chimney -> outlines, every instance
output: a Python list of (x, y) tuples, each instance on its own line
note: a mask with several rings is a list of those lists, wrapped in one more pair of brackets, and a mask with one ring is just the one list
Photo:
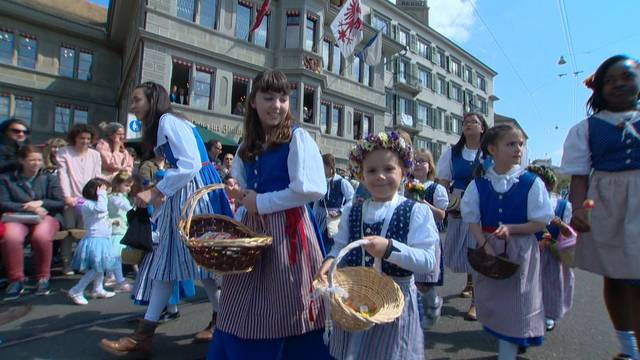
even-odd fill
[(410, 15), (417, 19), (425, 25), (429, 26), (429, 8), (427, 4), (427, 0), (396, 0), (396, 6)]

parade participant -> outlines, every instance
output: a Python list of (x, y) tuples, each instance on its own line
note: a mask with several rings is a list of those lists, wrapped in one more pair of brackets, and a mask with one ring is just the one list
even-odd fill
[(373, 266), (374, 258), (382, 258), (382, 272), (391, 277), (399, 286), (404, 296), (404, 309), (399, 318), (389, 324), (375, 325), (366, 331), (354, 333), (335, 328), (329, 340), (331, 355), (338, 359), (424, 359), (424, 337), (420, 324), (417, 296), (413, 273), (431, 271), (435, 264), (435, 247), (438, 241), (438, 233), (434, 219), (428, 206), (408, 199), (397, 193), (401, 183), (411, 167), (412, 148), (396, 132), (370, 134), (350, 152), (350, 166), (352, 174), (365, 183), (371, 194), (371, 199), (345, 207), (333, 249), (323, 264), (318, 274), (319, 278), (326, 281), (327, 272), (340, 250), (351, 242), (364, 238), (371, 242), (362, 248), (354, 249), (345, 256), (346, 266)]
[(103, 287), (104, 271), (112, 271), (115, 263), (111, 241), (111, 224), (108, 214), (108, 203), (107, 194), (110, 189), (110, 183), (100, 178), (95, 178), (86, 183), (82, 191), (83, 198), (77, 201), (83, 217), (86, 231), (76, 249), (72, 263), (73, 268), (85, 273), (77, 284), (68, 291), (68, 296), (76, 305), (87, 305), (88, 302), (84, 295), (84, 291), (89, 283), (93, 281), (93, 290), (89, 296), (93, 298), (109, 298), (115, 296), (114, 292), (106, 291)]
[(509, 259), (519, 265), (518, 271), (509, 278), (497, 280), (474, 271), (474, 287), (478, 318), (485, 330), (498, 339), (499, 347), (498, 360), (515, 360), (519, 346), (524, 347), (542, 345), (544, 331), (544, 314), (540, 273), (540, 253), (535, 233), (543, 230), (554, 216), (545, 187), (540, 179), (520, 166), (523, 143), (523, 133), (510, 125), (499, 125), (491, 128), (484, 134), (481, 149), (486, 158), (483, 162), (483, 170), (468, 186), (462, 199), (461, 210), (463, 221), (467, 223), (479, 247), (483, 247), (488, 254), (495, 255), (505, 249)]
[(207, 359), (329, 359), (328, 351), (322, 339), (324, 313), (321, 303), (312, 298), (312, 280), (322, 261), (321, 247), (306, 204), (322, 197), (326, 190), (325, 179), (319, 175), (323, 171), (320, 153), (312, 137), (303, 129), (293, 124), (289, 101), (290, 88), (286, 76), (278, 70), (266, 70), (255, 77), (249, 99), (249, 105), (244, 121), (244, 139), (233, 161), (232, 174), (240, 186), (227, 189), (227, 193), (245, 208), (242, 222), (259, 234), (268, 234), (273, 237), (273, 244), (263, 250), (252, 271), (242, 274), (224, 275), (220, 310), (217, 327), (207, 355)]
[[(133, 89), (131, 110), (144, 124), (145, 128), (143, 142), (153, 147), (154, 152), (163, 152), (167, 167), (164, 176), (153, 188), (137, 193), (135, 200), (136, 206), (145, 207), (149, 204), (153, 205), (154, 211), (151, 221), (157, 226), (159, 235), (157, 244), (141, 264), (137, 281), (151, 282), (148, 307), (144, 317), (133, 334), (115, 341), (102, 339), (100, 346), (109, 352), (120, 355), (131, 352), (151, 352), (152, 340), (162, 310), (166, 305), (176, 281), (183, 280), (201, 280), (210, 299), (218, 289), (212, 274), (197, 266), (180, 236), (177, 225), (181, 208), (189, 196), (198, 189), (207, 185), (221, 182), (213, 166), (209, 161), (205, 147), (194, 125), (173, 111), (166, 89), (160, 85), (152, 82), (146, 82)], [(209, 193), (208, 201), (201, 201), (196, 208), (196, 213), (218, 213), (232, 215), (224, 191), (220, 190)]]
[[(424, 202), (430, 209), (433, 215), (439, 230), (442, 228), (442, 223), (445, 217), (445, 212), (449, 203), (447, 191), (443, 186), (435, 182), (436, 170), (433, 156), (430, 151), (423, 149), (415, 149), (414, 160), (413, 178), (421, 183), (424, 188), (424, 194), (420, 200)], [(444, 276), (444, 269), (442, 247), (442, 242), (439, 236), (435, 249), (435, 254), (436, 262), (433, 271), (428, 273), (416, 273), (415, 276), (416, 285), (422, 299), (423, 311), (423, 317), (421, 321), (423, 328), (427, 328), (433, 325), (437, 321), (440, 316), (443, 299), (437, 293), (436, 286), (443, 286)], [(407, 193), (407, 189), (405, 189), (405, 196), (410, 197)]]
[[(557, 182), (557, 177), (550, 167), (533, 165), (528, 167), (528, 171), (532, 172), (542, 179), (549, 194), (551, 206), (554, 210), (555, 218), (547, 228), (545, 232), (536, 233), (536, 237), (540, 241), (541, 259), (541, 271), (543, 299), (545, 314), (545, 326), (547, 331), (553, 330), (557, 323), (571, 307), (573, 298), (575, 281), (573, 271), (567, 266), (563, 264), (554, 252), (555, 246), (561, 227), (565, 227), (570, 223), (572, 208), (571, 203), (561, 198), (554, 192)], [(545, 239), (544, 233), (549, 235), (549, 239)]]
[(324, 168), (324, 172), (327, 182), (327, 191), (324, 197), (314, 203), (313, 210), (317, 223), (322, 234), (325, 250), (329, 252), (333, 244), (333, 239), (339, 223), (342, 210), (345, 206), (350, 204), (354, 195), (354, 191), (350, 183), (341, 176), (336, 173), (335, 164), (335, 158), (330, 154), (324, 154), (322, 157)]
[(109, 216), (112, 226), (112, 233), (111, 238), (113, 251), (113, 255), (115, 260), (113, 273), (105, 279), (105, 286), (112, 287), (115, 292), (130, 292), (132, 288), (126, 281), (123, 275), (121, 253), (125, 246), (120, 243), (126, 232), (128, 226), (127, 219), (127, 212), (133, 208), (129, 200), (129, 196), (134, 180), (129, 172), (125, 171), (120, 171), (113, 177), (112, 186), (112, 192), (108, 198), (108, 208)]
[[(451, 191), (454, 202), (461, 198), (465, 189), (473, 177), (473, 171), (478, 165), (479, 149), (483, 134), (489, 128), (481, 113), (469, 112), (464, 115), (462, 134), (459, 140), (455, 145), (444, 152), (438, 161), (437, 170), (439, 182)], [(467, 284), (459, 296), (465, 298), (472, 298), (472, 302), (468, 311), (465, 315), (465, 320), (476, 321), (476, 312), (473, 299), (472, 269), (467, 260), (467, 249), (475, 246), (475, 242), (469, 231), (468, 225), (461, 220), (459, 208), (455, 207), (448, 212), (447, 219), (448, 223), (446, 237), (444, 244), (444, 263), (453, 273), (467, 273)]]
[[(640, 68), (638, 61), (623, 55), (618, 55), (605, 60), (585, 83), (593, 92), (586, 105), (591, 115), (571, 129), (565, 141), (561, 170), (571, 176), (570, 200), (574, 205), (572, 225), (579, 233), (575, 254), (577, 267), (604, 276), (604, 301), (621, 345), (620, 353), (614, 359), (638, 359), (637, 344), (640, 340), (640, 263), (637, 258), (640, 253), (640, 228), (637, 223), (640, 212)], [(589, 221), (584, 203), (588, 197), (594, 202)]]

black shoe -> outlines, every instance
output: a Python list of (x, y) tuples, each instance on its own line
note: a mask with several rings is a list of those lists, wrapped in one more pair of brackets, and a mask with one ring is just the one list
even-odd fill
[(166, 310), (166, 307), (161, 314), (159, 320), (160, 323), (164, 323), (170, 321), (178, 319), (180, 316), (180, 312), (178, 311), (174, 313), (171, 313)]
[(519, 347), (518, 345), (518, 355), (520, 355), (526, 353), (527, 349), (527, 347), (525, 346), (520, 345)]

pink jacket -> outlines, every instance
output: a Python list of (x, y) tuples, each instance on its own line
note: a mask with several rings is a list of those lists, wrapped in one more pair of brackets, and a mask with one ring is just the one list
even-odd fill
[(118, 172), (124, 170), (130, 172), (133, 170), (133, 158), (124, 147), (113, 152), (112, 152), (109, 144), (106, 140), (102, 139), (96, 144), (96, 149), (100, 154), (102, 161), (102, 176), (107, 180), (111, 181)]
[(58, 172), (64, 197), (70, 196), (75, 198), (82, 197), (82, 190), (88, 181), (96, 177), (102, 177), (101, 172), (101, 159), (100, 154), (95, 150), (89, 149), (82, 156), (71, 146), (67, 146), (59, 150), (57, 156), (57, 160), (60, 166)]

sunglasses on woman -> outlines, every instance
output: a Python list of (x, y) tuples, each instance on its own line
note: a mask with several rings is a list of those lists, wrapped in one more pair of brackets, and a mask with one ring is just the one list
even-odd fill
[(26, 129), (21, 129), (12, 128), (8, 129), (13, 133), (16, 134), (20, 134), (22, 133), (26, 135), (30, 134), (30, 130)]

